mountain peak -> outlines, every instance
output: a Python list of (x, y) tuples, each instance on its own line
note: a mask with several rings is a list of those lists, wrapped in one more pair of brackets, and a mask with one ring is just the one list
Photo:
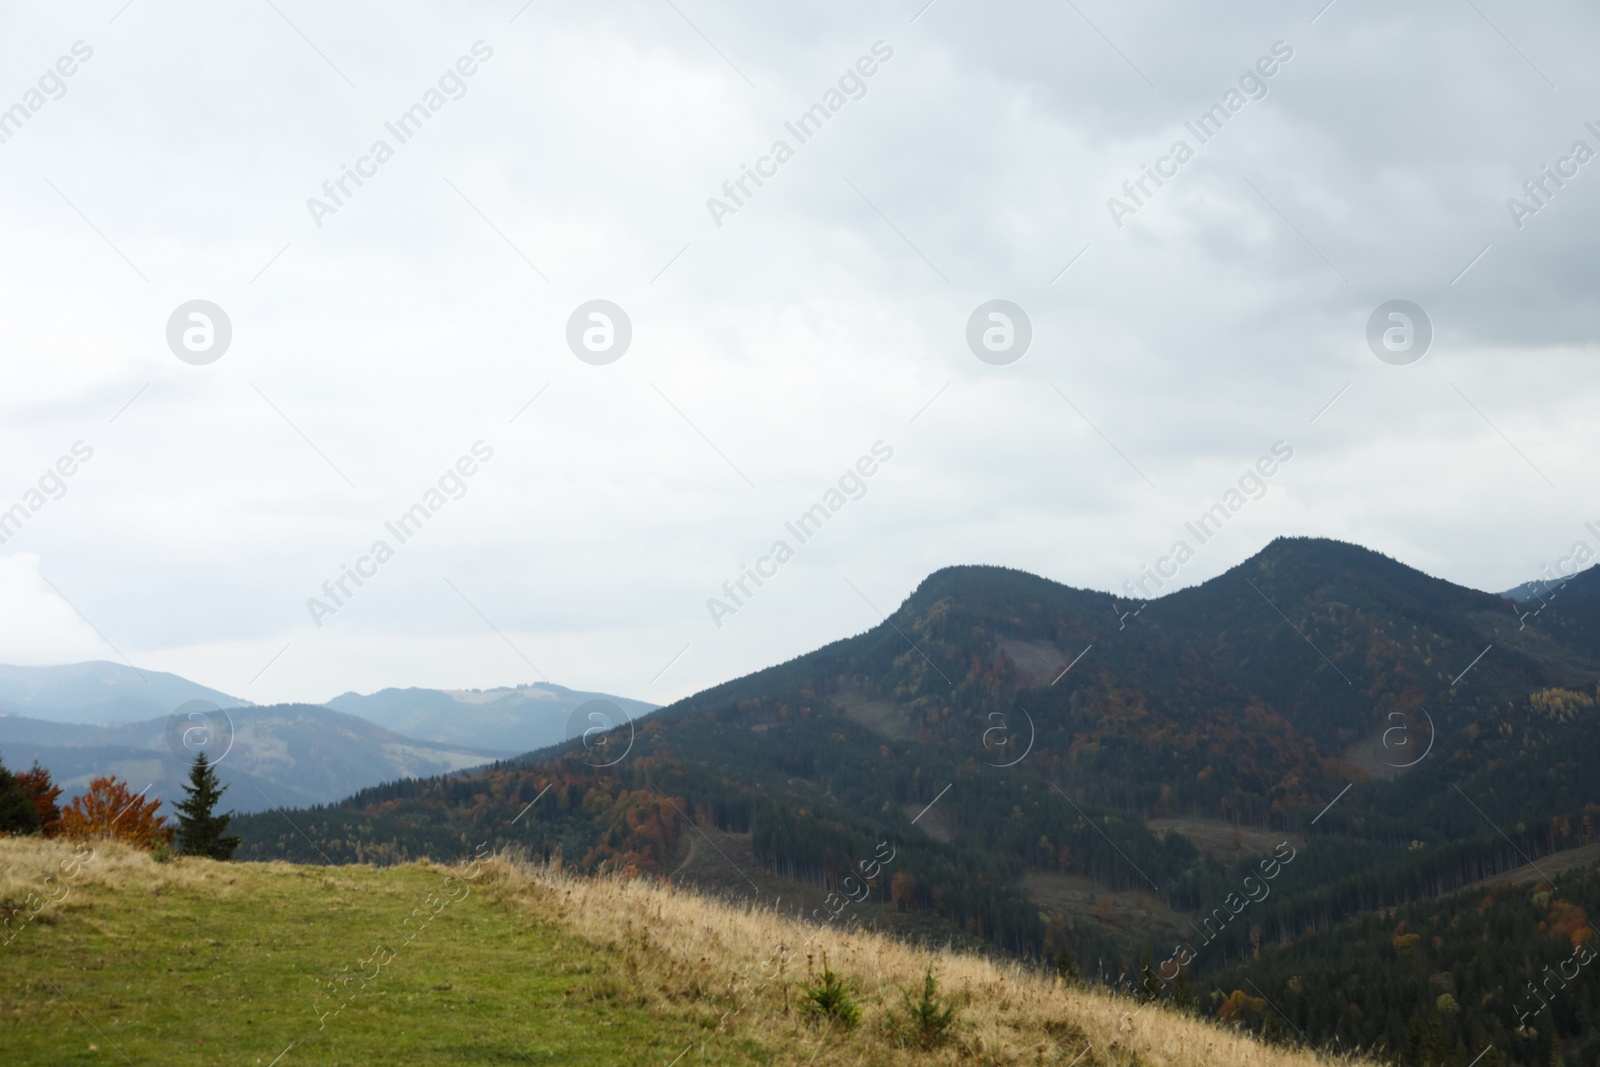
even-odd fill
[(225, 708), (248, 706), (252, 703), (170, 673), (136, 668), (126, 664), (100, 660), (68, 664), (39, 666), (0, 665), (0, 709), (47, 721), (66, 722), (128, 722), (167, 716), (185, 701), (206, 700)]
[(1531, 604), (1537, 601), (1550, 603), (1571, 602), (1588, 599), (1600, 594), (1600, 563), (1569, 577), (1541, 578), (1526, 582), (1498, 594), (1519, 604)]

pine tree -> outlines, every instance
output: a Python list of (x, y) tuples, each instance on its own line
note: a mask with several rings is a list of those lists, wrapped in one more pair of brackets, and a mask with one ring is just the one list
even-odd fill
[(1140, 954), (1138, 987), (1142, 992), (1146, 1000), (1153, 1000), (1160, 999), (1163, 993), (1163, 984), (1157, 974), (1155, 963), (1149, 949), (1143, 949)]
[(197, 752), (188, 783), (183, 786), (187, 798), (175, 806), (178, 813), (178, 833), (183, 853), (222, 860), (230, 860), (241, 839), (236, 836), (224, 836), (232, 814), (215, 815), (214, 809), (226, 787), (221, 786), (205, 753)]
[(1069, 948), (1064, 945), (1058, 948), (1055, 958), (1055, 966), (1057, 975), (1067, 984), (1078, 985), (1081, 981), (1081, 976), (1075, 959)]
[(1194, 1011), (1196, 1003), (1192, 988), (1188, 978), (1187, 965), (1180, 965), (1178, 972), (1173, 982), (1173, 1002), (1179, 1008), (1186, 1011)]
[(889, 1023), (902, 1047), (931, 1050), (948, 1043), (956, 1018), (956, 1006), (938, 996), (938, 980), (933, 976), (931, 964), (926, 972), (920, 996), (914, 999), (909, 990), (902, 992), (902, 1003), (905, 1013), (903, 1018), (893, 1011), (889, 1013)]
[(31, 797), (15, 776), (0, 763), (0, 834), (30, 834), (40, 832), (39, 816)]

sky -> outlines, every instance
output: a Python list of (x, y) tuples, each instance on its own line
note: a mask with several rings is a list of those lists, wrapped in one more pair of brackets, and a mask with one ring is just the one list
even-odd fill
[[(758, 8), (704, 0), (335, 5), (95, 0), (7, 5), (0, 17), (0, 360), (0, 663), (127, 660), (261, 703), (412, 685), (458, 689), (547, 681), (664, 703), (876, 625), (935, 569), (993, 563), (1116, 594), (1159, 564), (1167, 591), (1216, 577), (1282, 534), (1340, 537), (1476, 589), (1505, 590), (1600, 537), (1596, 361), (1600, 74), (1588, 54), (1600, 13), (1577, 3), (1444, 2), (858, 2)], [(1220, 503), (1229, 520), (1203, 545), (1184, 526)]]

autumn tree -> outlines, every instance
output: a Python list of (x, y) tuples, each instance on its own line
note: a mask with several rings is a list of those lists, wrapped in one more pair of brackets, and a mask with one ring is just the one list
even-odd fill
[(905, 871), (895, 872), (890, 881), (890, 899), (900, 911), (908, 910), (915, 896), (915, 879)]
[(54, 785), (48, 771), (35, 761), (30, 770), (15, 775), (15, 780), (23, 795), (29, 798), (38, 815), (41, 833), (47, 836), (56, 836), (62, 812), (56, 802), (62, 791), (60, 786)]
[(107, 839), (123, 841), (141, 848), (154, 849), (159, 845), (171, 845), (172, 833), (164, 818), (155, 814), (161, 800), (144, 800), (141, 794), (133, 793), (126, 784), (112, 776), (103, 776), (91, 780), (89, 791), (75, 798), (61, 816), (59, 834), (76, 839)]
[(1224, 1020), (1240, 1023), (1261, 1019), (1265, 1014), (1268, 1002), (1263, 998), (1250, 997), (1241, 990), (1235, 989), (1231, 995), (1222, 1003), (1218, 1011), (1218, 1016)]

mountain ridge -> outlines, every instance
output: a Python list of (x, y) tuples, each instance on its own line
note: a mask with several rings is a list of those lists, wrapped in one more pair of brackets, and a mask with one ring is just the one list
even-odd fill
[(223, 707), (248, 707), (252, 703), (176, 675), (103, 660), (56, 665), (0, 665), (0, 712), (49, 721), (87, 724), (127, 722), (169, 713), (179, 705), (191, 700), (206, 700)]
[[(242, 814), (282, 806), (307, 806), (334, 802), (358, 790), (397, 778), (453, 772), (515, 755), (510, 751), (446, 746), (400, 735), (366, 720), (317, 705), (287, 704), (225, 709), (232, 742), (221, 752), (208, 749), (223, 785), (232, 786), (225, 804)], [(63, 786), (63, 803), (87, 789), (91, 777), (112, 773), (165, 802), (167, 812), (181, 799), (192, 755), (171, 747), (167, 716), (138, 722), (91, 726), (0, 715), (0, 750), (11, 767), (25, 767), (36, 761), (50, 769), (57, 784)]]
[(608, 719), (638, 718), (654, 711), (657, 705), (603, 693), (576, 690), (543, 681), (511, 687), (448, 690), (413, 687), (389, 687), (367, 695), (348, 692), (324, 702), (325, 707), (362, 717), (390, 729), (436, 743), (468, 744), (520, 753), (558, 743), (572, 737), (570, 719), (580, 706), (595, 700), (610, 706), (603, 711)]

